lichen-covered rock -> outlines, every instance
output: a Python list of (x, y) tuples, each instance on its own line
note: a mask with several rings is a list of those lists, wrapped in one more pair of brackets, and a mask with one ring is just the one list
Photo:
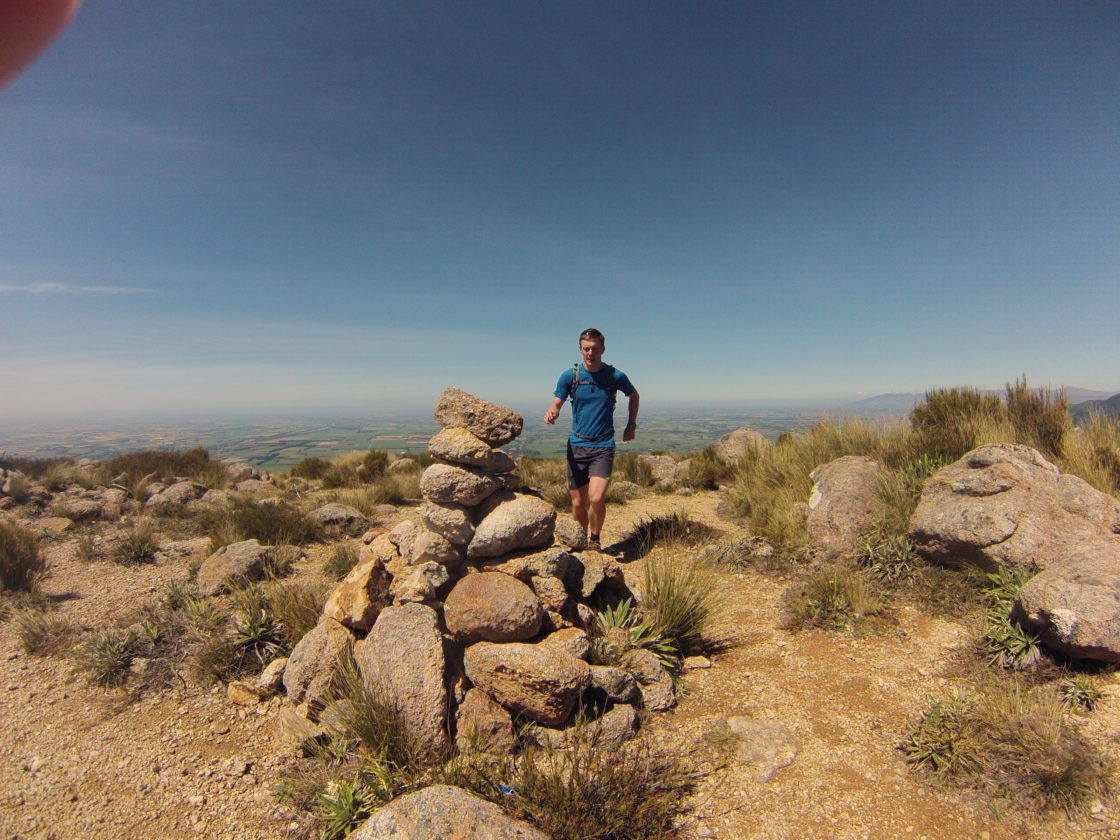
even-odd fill
[(715, 446), (716, 453), (719, 458), (728, 463), (734, 464), (741, 460), (748, 452), (754, 449), (773, 449), (773, 444), (760, 433), (747, 427), (741, 427), (719, 438)]
[(497, 490), (500, 483), (493, 477), (458, 466), (438, 463), (428, 467), (421, 476), (420, 491), (425, 499), (442, 504), (454, 503), (470, 507), (478, 504)]
[(481, 519), (477, 525), (472, 539), (467, 548), (468, 558), (480, 558), (495, 557), (516, 551), (544, 546), (551, 543), (556, 512), (552, 505), (534, 496), (513, 494), (507, 491), (501, 491), (490, 498), (480, 511)]
[(622, 668), (591, 665), (591, 688), (598, 689), (606, 699), (614, 702), (630, 704), (639, 701), (641, 696), (637, 682), (633, 674)]
[(311, 512), (310, 517), (321, 526), (325, 528), (348, 534), (360, 533), (369, 527), (370, 520), (355, 508), (338, 503), (328, 503)]
[(1101, 537), (1081, 544), (1060, 562), (1056, 562), (1021, 586), (1016, 599), (1014, 617), (1039, 635), (1046, 646), (1070, 657), (1120, 663), (1120, 537)]
[(485, 572), (476, 574), (469, 574), (459, 580), (445, 599), (444, 618), (448, 631), (459, 640), (467, 644), (480, 641), (503, 642), (523, 641), (534, 637), (540, 629), (544, 611), (540, 600), (528, 586), (515, 578), (498, 572)]
[(339, 658), (352, 648), (354, 639), (350, 632), (340, 623), (329, 617), (323, 617), (315, 627), (303, 636), (290, 655), (283, 674), (283, 686), (288, 697), (295, 703), (320, 703), (327, 698), (330, 684)]
[(1100, 492), (1076, 476), (1063, 474), (1032, 448), (1014, 444), (994, 444), (975, 449), (928, 479), (909, 525), (909, 537), (921, 554), (945, 564), (973, 563), (989, 570), (999, 567), (1028, 570), (1045, 569), (1072, 556), (1081, 543), (1120, 533), (1120, 500)]
[(479, 469), (491, 474), (511, 472), (516, 466), (512, 457), (505, 453), (492, 447), (465, 428), (446, 428), (429, 440), (429, 452), (436, 458), (443, 461)]
[(864, 456), (844, 456), (814, 470), (810, 475), (815, 483), (808, 503), (809, 509), (807, 528), (810, 540), (828, 556), (834, 556), (853, 549), (860, 534), (872, 521), (880, 506), (878, 486), (880, 471), (879, 462)]
[(380, 611), (392, 603), (390, 589), (392, 578), (382, 561), (374, 555), (360, 561), (332, 591), (323, 609), (323, 613), (345, 625), (358, 630), (367, 631), (372, 627)]
[(432, 531), (425, 531), (413, 541), (411, 554), (409, 559), (410, 565), (418, 565), (429, 562), (435, 562), (453, 569), (459, 565), (462, 559), (461, 550), (444, 537)]
[(407, 737), (417, 749), (434, 755), (443, 753), (447, 746), (447, 693), (444, 679), (445, 661), (443, 642), (436, 611), (424, 604), (410, 603), (391, 607), (382, 611), (366, 639), (356, 645), (355, 658), (364, 681), (369, 690), (397, 711)]
[(206, 595), (217, 595), (244, 581), (260, 579), (264, 574), (275, 552), (275, 548), (271, 546), (263, 546), (255, 538), (222, 547), (207, 558), (199, 569), (197, 579), (199, 590)]
[(206, 494), (208, 488), (201, 484), (187, 480), (180, 480), (149, 497), (145, 504), (147, 508), (155, 510), (167, 506), (184, 505), (188, 502), (200, 499)]
[(474, 525), (471, 518), (470, 509), (462, 505), (452, 504), (440, 504), (426, 500), (420, 509), (420, 518), (427, 529), (442, 536), (453, 544), (464, 546), (469, 543), (474, 533)]
[(443, 785), (435, 785), (400, 797), (381, 807), (361, 826), (350, 835), (350, 840), (475, 840), (549, 840), (548, 836), (526, 823), (506, 816), (498, 806), (460, 788)]
[(466, 693), (456, 712), (456, 745), (463, 751), (478, 750), (488, 752), (509, 752), (514, 748), (516, 741), (510, 714), (499, 704), (478, 688), (471, 688)]
[(444, 390), (438, 398), (433, 418), (444, 428), (465, 428), (492, 447), (499, 447), (514, 440), (522, 432), (523, 418), (511, 409), (476, 397), (457, 388), (450, 387)]
[(590, 671), (586, 663), (556, 648), (523, 643), (503, 643), (480, 642), (467, 648), (464, 655), (464, 666), (469, 679), (505, 708), (531, 721), (545, 725), (559, 725), (567, 720), (580, 695), (590, 684)]
[(628, 671), (633, 674), (639, 686), (643, 707), (652, 711), (665, 711), (673, 707), (676, 698), (672, 677), (661, 664), (656, 655), (646, 649), (634, 649), (625, 654), (621, 664)]

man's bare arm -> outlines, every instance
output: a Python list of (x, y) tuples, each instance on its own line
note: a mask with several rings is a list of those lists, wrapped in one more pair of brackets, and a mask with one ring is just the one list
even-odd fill
[(632, 441), (636, 435), (636, 428), (639, 406), (639, 395), (637, 391), (633, 391), (628, 398), (628, 422), (623, 434), (623, 442)]
[(544, 422), (548, 424), (554, 424), (560, 413), (560, 411), (563, 405), (563, 400), (558, 397), (554, 397), (552, 402), (544, 415)]

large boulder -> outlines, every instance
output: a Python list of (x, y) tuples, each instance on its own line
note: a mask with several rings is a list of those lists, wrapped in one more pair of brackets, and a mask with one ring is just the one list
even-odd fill
[(358, 562), (330, 594), (324, 607), (323, 613), (345, 625), (365, 632), (372, 627), (381, 610), (390, 605), (392, 601), (390, 590), (392, 579), (383, 562), (377, 556), (369, 556)]
[(460, 788), (444, 785), (435, 785), (400, 797), (380, 808), (361, 826), (349, 836), (351, 840), (434, 840), (548, 840), (548, 836), (526, 823), (506, 816), (498, 806)]
[(429, 440), (429, 452), (439, 460), (480, 469), (490, 473), (502, 473), (514, 471), (516, 465), (512, 457), (505, 453), (492, 447), (465, 428), (445, 428)]
[(421, 476), (420, 490), (424, 498), (430, 501), (443, 504), (453, 503), (469, 507), (476, 505), (493, 493), (501, 485), (493, 477), (461, 467), (448, 464), (437, 463), (428, 467)]
[(506, 491), (501, 491), (490, 498), (480, 509), (481, 520), (477, 524), (474, 535), (467, 548), (467, 556), (472, 559), (494, 557), (521, 550), (545, 546), (551, 544), (556, 514), (555, 508), (550, 504), (534, 496), (516, 494)]
[(292, 650), (283, 673), (283, 686), (288, 697), (296, 704), (306, 702), (320, 704), (326, 701), (339, 657), (344, 655), (353, 647), (353, 636), (343, 625), (329, 617), (322, 617), (316, 627), (305, 634)]
[(368, 690), (395, 710), (404, 729), (414, 748), (433, 755), (442, 754), (447, 747), (447, 692), (444, 679), (445, 655), (437, 613), (431, 608), (417, 602), (383, 609), (366, 639), (356, 645), (355, 658)]
[(448, 631), (459, 640), (467, 644), (481, 641), (504, 642), (524, 641), (533, 637), (540, 631), (544, 611), (540, 600), (530, 587), (513, 577), (499, 572), (485, 572), (467, 575), (458, 581), (446, 598), (444, 605), (444, 618)]
[(1067, 560), (1082, 543), (1120, 533), (1120, 501), (1097, 490), (1078, 477), (1062, 473), (1032, 448), (1014, 444), (996, 444), (976, 448), (926, 481), (921, 499), (909, 523), (909, 537), (919, 552), (936, 561), (951, 564), (967, 562), (989, 569), (1000, 567), (1022, 570), (1044, 569)]
[(510, 711), (524, 716), (527, 720), (545, 725), (558, 726), (568, 719), (580, 695), (590, 684), (590, 672), (588, 664), (556, 647), (519, 643), (503, 643), (480, 642), (467, 648), (464, 655), (465, 672), (472, 683)]
[(228, 590), (245, 581), (263, 578), (275, 552), (275, 546), (262, 546), (256, 538), (224, 546), (212, 554), (202, 563), (197, 575), (197, 583), (200, 591), (206, 595), (216, 595)]
[(439, 396), (434, 413), (434, 419), (444, 428), (464, 428), (494, 448), (504, 445), (520, 435), (523, 427), (523, 417), (510, 409), (476, 397), (452, 386), (444, 390)]
[(1038, 633), (1045, 646), (1072, 657), (1120, 663), (1120, 537), (1101, 537), (1082, 544), (1071, 552), (1062, 562), (1052, 564), (1021, 587), (1015, 603), (1014, 616), (1021, 624)]
[(749, 451), (770, 449), (774, 446), (767, 438), (760, 433), (747, 427), (741, 427), (721, 437), (715, 444), (716, 453), (721, 460), (733, 464), (741, 460)]
[(814, 483), (808, 504), (807, 531), (812, 542), (823, 549), (826, 556), (834, 556), (852, 550), (860, 533), (871, 523), (880, 506), (878, 487), (880, 468), (878, 461), (864, 456), (844, 456), (814, 470), (811, 474)]

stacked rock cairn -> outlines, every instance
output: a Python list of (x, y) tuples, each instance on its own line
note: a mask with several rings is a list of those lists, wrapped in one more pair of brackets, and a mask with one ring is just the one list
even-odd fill
[(594, 616), (590, 605), (629, 596), (620, 566), (613, 558), (594, 552), (574, 553), (554, 543), (556, 509), (535, 495), (520, 492), (513, 459), (499, 448), (520, 435), (524, 419), (511, 410), (450, 387), (438, 399), (434, 416), (443, 429), (429, 441), (434, 462), (422, 475), (420, 520), (408, 520), (390, 531), (368, 532), (356, 566), (329, 596), (318, 625), (299, 642), (286, 665), (282, 683), (306, 731), (330, 720), (332, 674), (340, 656), (350, 652), (370, 693), (395, 709), (406, 736), (417, 749), (443, 756), (453, 742), (491, 750), (513, 749), (516, 721), (539, 739), (563, 744), (564, 728), (577, 708), (602, 713), (596, 723), (605, 738), (619, 743), (637, 730), (636, 705), (659, 711), (673, 705), (672, 678), (648, 650), (631, 650), (623, 667), (590, 666), (588, 628)]

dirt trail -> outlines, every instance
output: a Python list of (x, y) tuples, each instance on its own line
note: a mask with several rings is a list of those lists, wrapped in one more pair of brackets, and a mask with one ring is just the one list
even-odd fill
[[(683, 827), (686, 838), (810, 838), (1050, 840), (1120, 836), (1113, 807), (1070, 824), (1060, 814), (1044, 823), (994, 815), (986, 805), (961, 793), (936, 790), (909, 772), (895, 746), (929, 694), (944, 694), (948, 682), (940, 675), (948, 654), (967, 638), (963, 627), (906, 609), (890, 633), (860, 640), (815, 632), (791, 634), (779, 629), (780, 600), (787, 581), (753, 573), (727, 574), (728, 608), (717, 630), (724, 643), (709, 669), (689, 670), (678, 709), (649, 719), (648, 731), (708, 762), (718, 756), (703, 738), (731, 715), (782, 724), (797, 757), (763, 783), (755, 767), (734, 760), (706, 776), (695, 798), (695, 816)], [(294, 824), (295, 814), (277, 805), (269, 790), (287, 759), (276, 717), (287, 701), (278, 698), (249, 710), (228, 704), (222, 688), (206, 691), (183, 686), (124, 704), (114, 694), (69, 678), (66, 661), (29, 656), (20, 651), (11, 623), (0, 624), (0, 723), (6, 736), (0, 743), (0, 838), (118, 840), (134, 838), (280, 840)], [(55, 571), (45, 588), (59, 600), (59, 613), (100, 628), (185, 574), (185, 559), (129, 569), (107, 562), (80, 564), (72, 556), (72, 543), (62, 539), (48, 548)], [(683, 509), (729, 536), (741, 533), (717, 516), (715, 493), (684, 497), (652, 497), (610, 509), (604, 542), (621, 540), (641, 517)], [(1100, 740), (1120, 738), (1120, 692), (1110, 685), (1111, 700), (1083, 724)], [(319, 567), (317, 557), (298, 566), (304, 575)], [(628, 574), (640, 574), (640, 561), (628, 565)]]

